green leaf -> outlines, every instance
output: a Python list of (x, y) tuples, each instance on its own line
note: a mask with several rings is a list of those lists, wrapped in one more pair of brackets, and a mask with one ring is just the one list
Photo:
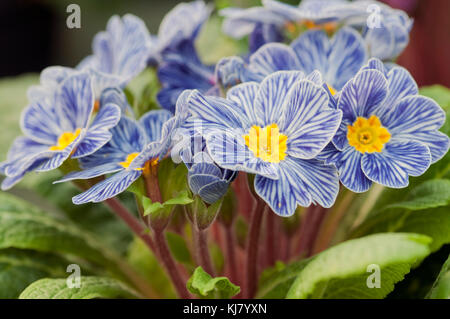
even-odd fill
[(288, 265), (284, 265), (282, 262), (277, 262), (275, 266), (271, 268), (265, 270), (261, 278), (259, 284), (259, 288), (255, 298), (259, 299), (261, 298), (266, 299), (280, 299), (285, 298), (288, 291), (294, 281), (298, 275), (303, 269), (310, 261), (312, 259), (305, 259), (298, 261), (294, 262)]
[(433, 241), (430, 246), (432, 251), (438, 250), (443, 244), (450, 243), (450, 216), (449, 212), (450, 196), (450, 181), (437, 179), (428, 181), (409, 191), (404, 198), (397, 202), (392, 203), (380, 208), (369, 216), (364, 222), (351, 232), (348, 238), (355, 238), (364, 236), (370, 234), (388, 232), (409, 232), (423, 234), (431, 237)]
[(14, 207), (8, 206), (15, 202), (20, 203), (20, 200), (11, 198), (12, 195), (5, 193), (0, 193), (0, 203), (8, 203), (6, 207), (0, 204), (0, 249), (7, 248), (30, 249), (42, 252), (55, 252), (77, 256), (84, 258), (89, 261), (109, 267), (115, 267), (112, 259), (116, 262), (120, 259), (118, 255), (87, 232), (83, 231), (66, 219), (56, 219), (45, 213), (35, 209), (26, 209), (27, 204), (23, 203), (25, 210), (18, 206)]
[(24, 290), (19, 297), (21, 299), (86, 299), (125, 298), (129, 299), (136, 298), (140, 298), (139, 294), (121, 282), (113, 278), (101, 277), (83, 277), (82, 275), (80, 288), (69, 288), (67, 284), (67, 279), (49, 279), (47, 278), (39, 280), (33, 283)]
[(433, 86), (428, 86), (420, 88), (419, 92), (420, 94), (431, 98), (435, 100), (439, 105), (445, 109), (446, 109), (450, 108), (450, 89), (445, 87), (441, 85), (431, 85)]
[(450, 204), (450, 180), (435, 179), (425, 182), (412, 190), (407, 196), (406, 200), (387, 205), (384, 209), (396, 208), (400, 208), (412, 210), (421, 210), (429, 208), (433, 208), (437, 207), (446, 206)]
[[(404, 275), (409, 272), (410, 268), (416, 265), (430, 253), (429, 244), (432, 238), (416, 234), (398, 233), (394, 234), (378, 234), (344, 242), (328, 249), (319, 254), (302, 269), (287, 293), (287, 298), (301, 299), (312, 298), (382, 298), (392, 291), (395, 283), (403, 279)], [(378, 265), (381, 271), (381, 288), (368, 288), (367, 281), (372, 272), (368, 272), (368, 265)]]
[(432, 288), (426, 297), (426, 298), (431, 299), (450, 299), (450, 256), (444, 264)]
[(165, 234), (170, 249), (175, 259), (180, 262), (186, 264), (191, 265), (193, 262), (190, 252), (183, 237), (175, 233), (168, 231)]
[(213, 278), (200, 267), (197, 267), (191, 277), (187, 283), (187, 287), (190, 292), (205, 298), (213, 299), (227, 299), (232, 297), (240, 292), (240, 288), (229, 281), (227, 277), (219, 277)]
[(168, 200), (163, 203), (155, 202), (157, 203), (152, 203), (150, 199), (146, 197), (143, 198), (144, 216), (160, 211), (161, 209), (165, 209), (172, 210), (174, 205), (185, 205), (189, 204), (193, 202), (193, 200), (190, 196), (187, 190), (182, 190), (184, 191), (179, 192), (176, 196)]
[(0, 299), (6, 299), (17, 298), (19, 295), (28, 285), (37, 280), (46, 277), (61, 277), (66, 275), (65, 270), (66, 266), (70, 263), (66, 260), (55, 255), (35, 252), (33, 251), (13, 249), (0, 250)]

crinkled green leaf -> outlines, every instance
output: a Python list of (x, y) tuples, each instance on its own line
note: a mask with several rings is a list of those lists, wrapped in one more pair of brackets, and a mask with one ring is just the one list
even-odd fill
[(450, 180), (435, 179), (427, 181), (415, 188), (408, 194), (405, 200), (387, 205), (384, 209), (395, 208), (399, 208), (413, 210), (420, 210), (437, 207), (446, 206), (450, 204)]
[(444, 264), (432, 288), (428, 294), (426, 298), (431, 299), (450, 299), (450, 256)]
[(450, 181), (435, 179), (426, 182), (411, 190), (405, 195), (404, 199), (387, 205), (387, 206), (379, 208), (377, 212), (373, 213), (348, 236), (351, 238), (361, 237), (370, 234), (388, 232), (409, 232), (423, 234), (432, 238), (431, 248), (432, 252), (438, 250), (443, 244), (450, 243)]
[(65, 273), (66, 266), (70, 263), (68, 261), (55, 255), (26, 250), (10, 249), (0, 250), (0, 299), (6, 299), (17, 298), (20, 294), (28, 285), (37, 280), (46, 277), (61, 277), (68, 274)]
[[(319, 254), (302, 269), (287, 293), (287, 298), (301, 299), (308, 298), (382, 298), (392, 291), (395, 283), (403, 279), (404, 275), (409, 272), (410, 268), (416, 265), (430, 253), (429, 245), (432, 239), (427, 236), (409, 233), (394, 233), (390, 234), (378, 234), (344, 242), (328, 249)], [(369, 288), (367, 284), (368, 277), (373, 273), (367, 272), (368, 265), (378, 265), (381, 271), (381, 288)]]
[(271, 268), (265, 270), (260, 280), (258, 291), (255, 298), (274, 299), (280, 299), (285, 298), (288, 291), (294, 281), (298, 275), (308, 263), (312, 259), (304, 259), (299, 261), (294, 262), (288, 265), (284, 265), (282, 262), (277, 262), (275, 266)]
[(160, 88), (159, 81), (156, 74), (156, 69), (148, 68), (143, 71), (128, 84), (124, 91), (131, 106), (137, 118), (141, 117), (144, 114), (150, 110), (159, 108), (156, 100), (156, 96)]
[(191, 277), (187, 283), (187, 287), (190, 292), (197, 295), (201, 297), (212, 299), (227, 299), (232, 297), (240, 292), (240, 288), (229, 281), (228, 277), (219, 277), (213, 278), (200, 267), (197, 267)]
[(83, 277), (82, 275), (80, 288), (69, 288), (67, 284), (67, 279), (49, 279), (47, 278), (36, 281), (26, 288), (21, 294), (19, 298), (22, 299), (103, 299), (107, 298), (126, 299), (140, 298), (140, 295), (122, 282), (112, 278), (102, 277)]

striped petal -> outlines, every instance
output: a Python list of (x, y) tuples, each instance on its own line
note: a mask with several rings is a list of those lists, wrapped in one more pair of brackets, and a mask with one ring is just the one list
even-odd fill
[(339, 125), (342, 116), (340, 110), (333, 110), (328, 107), (328, 95), (322, 87), (318, 86), (307, 80), (303, 80), (294, 84), (289, 93), (283, 107), (283, 113), (280, 122), (280, 131), (284, 134), (288, 136), (287, 145), (288, 148), (287, 153), (292, 156), (304, 159), (310, 159), (315, 157), (331, 140)]
[(376, 112), (386, 97), (388, 92), (388, 84), (386, 79), (382, 73), (376, 70), (362, 70), (350, 81), (343, 87), (338, 103), (338, 109), (343, 110), (343, 118), (352, 123), (355, 121), (357, 116), (368, 117)]
[(72, 198), (73, 203), (78, 205), (90, 202), (101, 202), (107, 199), (114, 197), (127, 189), (134, 181), (140, 177), (142, 171), (132, 170), (124, 170), (95, 185), (88, 190)]
[(339, 190), (339, 184), (336, 170), (331, 166), (326, 166), (322, 162), (315, 160), (304, 160), (290, 158), (280, 163), (280, 178), (276, 180), (271, 179), (260, 176), (256, 176), (255, 181), (255, 190), (259, 196), (265, 200), (275, 213), (281, 216), (289, 216), (293, 215), (298, 204), (307, 207), (313, 203), (317, 203), (325, 207), (332, 207)]
[(85, 179), (89, 179), (117, 172), (124, 169), (124, 168), (116, 163), (108, 163), (92, 167), (92, 168), (80, 171), (72, 172), (66, 175), (58, 180), (53, 182), (54, 184), (59, 183), (65, 182), (73, 180)]
[(259, 84), (255, 82), (248, 82), (232, 87), (227, 93), (227, 99), (233, 101), (243, 109), (245, 113), (248, 118), (250, 123), (254, 123), (254, 124), (263, 122), (257, 116), (255, 112), (254, 104), (257, 93), (259, 89)]
[(229, 184), (227, 181), (221, 180), (217, 180), (209, 184), (205, 185), (199, 189), (198, 194), (203, 200), (204, 201), (209, 204), (213, 204), (218, 201), (218, 200), (224, 196), (228, 189)]
[(111, 103), (117, 105), (121, 110), (121, 114), (125, 114), (127, 110), (130, 114), (134, 114), (130, 106), (124, 93), (121, 89), (120, 89), (116, 87), (113, 88), (107, 88), (103, 90), (99, 100), (100, 102), (100, 107)]
[(94, 105), (94, 94), (90, 76), (86, 73), (78, 73), (69, 77), (63, 82), (59, 93), (57, 97), (57, 111), (61, 122), (60, 125), (63, 130), (73, 132), (79, 128), (86, 128), (89, 123), (90, 117), (92, 113)]
[(284, 44), (278, 43), (269, 43), (259, 48), (255, 53), (251, 55), (249, 63), (249, 70), (257, 74), (266, 75), (266, 76), (277, 71), (288, 70), (298, 70), (300, 65), (295, 53), (290, 47)]
[(144, 129), (148, 137), (149, 141), (159, 141), (161, 138), (163, 124), (172, 117), (171, 111), (163, 110), (154, 110), (146, 113), (140, 118), (139, 122)]
[(195, 90), (190, 96), (189, 101), (189, 111), (195, 116), (205, 121), (218, 126), (222, 126), (224, 128), (235, 128), (250, 127), (250, 120), (242, 112), (242, 108), (233, 102), (222, 98), (206, 96)]
[(421, 96), (407, 96), (399, 101), (394, 107), (391, 112), (387, 113), (381, 120), (384, 126), (387, 127), (392, 136), (398, 139), (402, 139), (412, 141), (418, 141), (424, 144), (430, 148), (433, 163), (440, 159), (448, 151), (448, 138), (437, 131), (445, 123), (445, 113), (441, 107), (433, 100), (427, 97)]
[(362, 159), (362, 168), (366, 176), (371, 180), (382, 185), (394, 188), (402, 188), (408, 186), (408, 179), (409, 175), (414, 176), (418, 176), (424, 173), (430, 165), (431, 161), (431, 155), (429, 149), (422, 144), (410, 141), (393, 141), (386, 144), (384, 150), (380, 153), (375, 153), (365, 154)]
[(105, 131), (110, 129), (115, 126), (116, 126), (120, 119), (121, 115), (121, 110), (119, 106), (115, 104), (110, 103), (102, 106), (97, 114), (89, 128), (89, 131), (97, 131), (101, 130)]
[(61, 130), (59, 120), (55, 113), (55, 109), (52, 105), (48, 104), (46, 100), (42, 100), (31, 103), (22, 113), (21, 120), (21, 129), (23, 133), (31, 139), (37, 142), (52, 145), (57, 141), (58, 137), (63, 131)]
[(371, 187), (372, 183), (365, 175), (362, 169), (361, 163), (363, 155), (352, 147), (348, 146), (341, 151), (331, 152), (327, 154), (328, 158), (326, 162), (334, 164), (338, 170), (340, 180), (344, 186), (352, 191), (357, 193), (361, 193), (367, 191)]
[(282, 115), (283, 110), (282, 106), (286, 100), (289, 90), (295, 82), (304, 79), (305, 76), (303, 72), (297, 71), (278, 71), (266, 77), (260, 85), (260, 88), (256, 96), (255, 103), (255, 111), (258, 119), (262, 119), (262, 122), (257, 124), (263, 125), (267, 125), (278, 122)]
[(308, 73), (318, 70), (323, 74), (326, 74), (329, 67), (328, 54), (330, 50), (330, 41), (326, 33), (320, 30), (311, 30), (304, 33), (290, 44), (296, 54), (299, 62), (299, 70)]
[(209, 153), (214, 160), (220, 167), (232, 170), (238, 170), (256, 174), (272, 178), (278, 178), (278, 165), (273, 163), (265, 162), (255, 156), (247, 147), (244, 143), (244, 138), (231, 132), (221, 131), (210, 131), (205, 137), (207, 144), (207, 148)]
[(342, 88), (359, 70), (363, 66), (367, 59), (367, 54), (363, 39), (357, 31), (348, 27), (343, 27), (332, 37), (330, 50), (328, 58), (328, 67), (324, 76), (328, 84), (332, 86), (334, 89), (341, 90)]
[(77, 146), (71, 157), (75, 159), (83, 157), (88, 156), (94, 153), (107, 143), (112, 137), (112, 133), (108, 131), (99, 130), (95, 131), (90, 129), (87, 133)]

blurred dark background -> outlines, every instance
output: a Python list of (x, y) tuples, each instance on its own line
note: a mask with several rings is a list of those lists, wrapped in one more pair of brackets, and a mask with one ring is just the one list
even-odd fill
[[(98, 31), (104, 30), (109, 17), (115, 14), (133, 13), (143, 19), (152, 34), (157, 33), (158, 26), (164, 14), (180, 1), (170, 0), (156, 1), (146, 0), (0, 0), (0, 38), (3, 46), (0, 52), (0, 77), (16, 75), (31, 72), (39, 72), (45, 67), (51, 65), (75, 66), (82, 58), (91, 52), (91, 40)], [(450, 0), (384, 0), (392, 6), (405, 10), (415, 21), (409, 46), (397, 61), (409, 69), (420, 85), (442, 84), (450, 88)], [(77, 3), (81, 8), (81, 29), (70, 29), (66, 27), (66, 20), (69, 14), (65, 10), (70, 3)], [(218, 0), (219, 6), (227, 2), (241, 6), (254, 5), (259, 1), (251, 0)], [(290, 0), (290, 4), (298, 1)]]

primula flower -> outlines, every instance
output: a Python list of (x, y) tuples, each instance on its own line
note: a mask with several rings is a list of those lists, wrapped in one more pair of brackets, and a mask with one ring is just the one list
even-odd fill
[(271, 0), (262, 0), (263, 7), (254, 7), (246, 9), (232, 8), (227, 8), (220, 11), (221, 15), (225, 16), (223, 27), (223, 32), (235, 38), (241, 38), (255, 31), (256, 26), (265, 25), (269, 25), (279, 30), (279, 33), (286, 31), (295, 33), (296, 29), (300, 27), (305, 27), (309, 29), (322, 29), (328, 31), (334, 31), (340, 26), (346, 24), (346, 20), (359, 16), (367, 17), (368, 13), (347, 0), (304, 0), (297, 6)]
[(86, 73), (77, 73), (65, 79), (55, 93), (50, 91), (51, 97), (33, 101), (22, 113), (21, 128), (24, 136), (18, 137), (14, 142), (8, 154), (7, 161), (2, 163), (0, 171), (7, 176), (2, 184), (2, 189), (8, 189), (21, 180), (28, 171), (47, 171), (57, 168), (69, 157), (80, 158), (92, 154), (108, 142), (111, 137), (110, 129), (116, 125), (120, 118), (121, 111), (117, 105), (108, 102), (96, 115), (91, 121), (94, 107), (94, 95), (90, 76)]
[(403, 10), (395, 10), (384, 4), (377, 4), (380, 6), (379, 19), (379, 26), (374, 28), (368, 28), (366, 21), (362, 24), (363, 30), (363, 34), (370, 56), (385, 60), (392, 60), (399, 56), (406, 47), (409, 42), (409, 34), (412, 28), (413, 21)]
[(182, 159), (188, 169), (188, 183), (191, 190), (195, 195), (199, 195), (203, 201), (209, 204), (213, 204), (225, 195), (231, 182), (236, 178), (237, 172), (231, 170), (220, 168), (212, 159), (207, 152), (206, 147), (206, 142), (200, 134), (195, 134), (186, 139), (187, 143), (180, 153)]
[[(27, 90), (28, 99), (32, 102), (46, 99), (48, 104), (52, 104), (61, 85), (68, 77), (81, 72), (73, 68), (57, 66), (51, 66), (46, 68), (41, 72), (39, 85), (33, 85)], [(120, 102), (126, 97), (118, 85), (121, 83), (114, 78), (103, 74), (92, 69), (89, 69), (83, 72), (89, 74), (93, 90), (94, 100), (94, 110), (98, 111), (101, 106), (111, 102), (122, 107), (121, 111), (123, 112), (127, 111), (132, 112), (131, 107), (126, 103)]]
[(322, 73), (324, 79), (331, 93), (334, 94), (343, 87), (346, 82), (362, 67), (367, 60), (367, 54), (363, 39), (355, 30), (346, 27), (341, 29), (330, 39), (325, 32), (318, 30), (312, 30), (304, 33), (289, 45), (278, 43), (266, 44), (249, 57), (249, 61), (247, 65), (238, 57), (227, 58), (219, 62), (217, 72), (221, 83), (230, 84), (239, 78), (239, 82), (252, 81), (259, 81), (269, 74), (281, 70), (298, 70), (308, 73), (318, 70)]
[(333, 167), (324, 165), (314, 158), (330, 141), (339, 125), (342, 112), (328, 108), (328, 94), (322, 85), (319, 73), (315, 72), (307, 77), (300, 71), (279, 71), (265, 78), (261, 83), (249, 82), (234, 87), (228, 91), (226, 99), (217, 97), (205, 96), (195, 90), (188, 102), (193, 118), (188, 122), (201, 123), (207, 143), (208, 152), (216, 163), (223, 168), (243, 171), (256, 174), (254, 185), (258, 195), (268, 203), (275, 213), (284, 216), (289, 216), (293, 214), (298, 204), (305, 206), (316, 203), (329, 208), (337, 196), (339, 186), (336, 172)]
[(57, 182), (62, 182), (79, 179), (88, 179), (114, 173), (112, 176), (98, 183), (85, 192), (73, 197), (73, 204), (81, 204), (89, 202), (100, 202), (113, 197), (126, 190), (134, 181), (157, 165), (160, 160), (167, 154), (172, 142), (172, 134), (184, 121), (187, 114), (185, 102), (190, 92), (186, 91), (180, 98), (177, 104), (177, 113), (176, 117), (166, 110), (157, 110), (149, 111), (137, 121), (127, 117), (123, 116), (119, 123), (112, 131), (112, 137), (109, 143), (93, 154), (80, 160), (82, 171), (70, 173)]
[(203, 92), (210, 90), (216, 83), (214, 75), (214, 66), (208, 66), (202, 63), (197, 53), (195, 46), (195, 41), (203, 25), (209, 17), (211, 10), (203, 1), (197, 1), (190, 3), (183, 3), (178, 5), (167, 14), (160, 26), (158, 38), (158, 55), (157, 59), (159, 63), (158, 72), (158, 77), (163, 88), (158, 93), (157, 98), (160, 105), (169, 111), (174, 112), (177, 99), (180, 94), (186, 89), (197, 89)]
[(122, 87), (147, 67), (147, 62), (152, 51), (156, 44), (154, 38), (151, 37), (143, 21), (134, 15), (126, 14), (121, 19), (118, 15), (110, 18), (107, 24), (106, 30), (97, 34), (94, 39), (92, 47), (93, 51), (93, 55), (87, 57), (79, 64), (77, 68), (83, 70), (91, 69), (97, 71), (100, 76), (109, 78), (109, 81), (115, 82), (116, 86)]
[(340, 175), (340, 179), (344, 186), (355, 192), (363, 192), (368, 190), (373, 182), (393, 188), (407, 187), (409, 176), (419, 176), (427, 170), (430, 164), (435, 162), (445, 155), (449, 147), (449, 138), (437, 130), (445, 123), (445, 113), (436, 102), (429, 98), (418, 95), (418, 89), (416, 83), (406, 69), (395, 66), (388, 71), (380, 60), (372, 59), (357, 75), (344, 86), (338, 99), (337, 106), (343, 113), (342, 123), (332, 142), (320, 156), (336, 166)]

